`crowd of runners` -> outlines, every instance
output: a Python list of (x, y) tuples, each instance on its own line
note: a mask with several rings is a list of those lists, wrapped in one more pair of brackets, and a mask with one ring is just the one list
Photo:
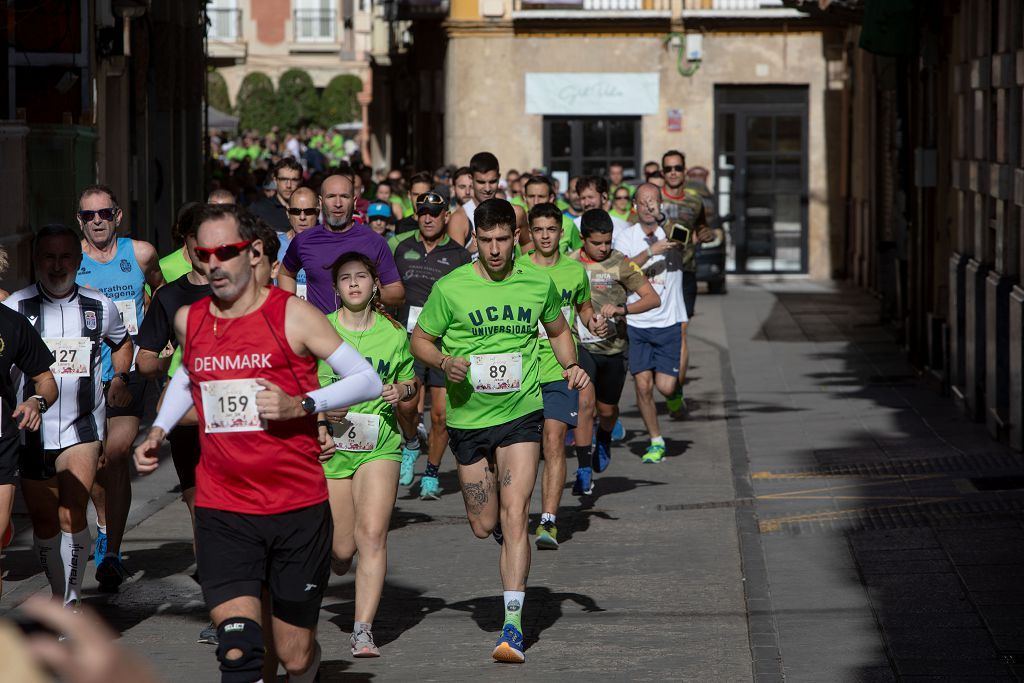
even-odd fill
[[(447, 450), (453, 455), (470, 528), (476, 537), (496, 541), (505, 622), (491, 655), (500, 662), (524, 662), (523, 611), (532, 549), (558, 549), (558, 516), (568, 475), (567, 454), (575, 456), (572, 496), (592, 497), (623, 436), (618, 416), (627, 374), (634, 379), (636, 401), (649, 441), (641, 462), (661, 464), (667, 454), (660, 421), (686, 416), (687, 329), (697, 294), (695, 251), (714, 238), (706, 196), (688, 186), (685, 157), (673, 149), (645, 171), (645, 183), (626, 183), (617, 164), (604, 176), (573, 177), (564, 189), (544, 173), (502, 174), (494, 154), (479, 152), (462, 169), (391, 175), (371, 191), (360, 174), (344, 164), (319, 174), (287, 155), (271, 168), (272, 189), (243, 208), (239, 195), (222, 186), (179, 211), (174, 233), (181, 246), (161, 258), (151, 244), (119, 235), (122, 211), (113, 190), (100, 184), (81, 190), (76, 225), (48, 225), (36, 231), (32, 248), (36, 283), (6, 296), (0, 310), (0, 527), (9, 529), (15, 487), (19, 482), (31, 520), (35, 552), (57, 603), (77, 611), (89, 558), (101, 590), (116, 592), (131, 575), (120, 554), (131, 501), (131, 462), (142, 476), (159, 467), (168, 449), (193, 523), (196, 575), (212, 620), (198, 641), (213, 644), (224, 682), (272, 680), (280, 663), (293, 683), (317, 680), (320, 655), (315, 631), (328, 578), (355, 570), (355, 620), (350, 641), (353, 657), (378, 657), (372, 623), (386, 582), (388, 528), (400, 486), (427, 502), (448, 494), (437, 476)], [(540, 523), (529, 529), (530, 503), (542, 458)], [(90, 500), (98, 514), (95, 537), (86, 520)], [(146, 432), (139, 426), (156, 412)]]

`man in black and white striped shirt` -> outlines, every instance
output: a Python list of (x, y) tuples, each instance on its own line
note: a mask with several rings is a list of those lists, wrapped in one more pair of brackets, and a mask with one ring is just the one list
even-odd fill
[[(51, 369), (59, 387), (59, 398), (43, 417), (39, 433), (23, 433), (20, 461), (22, 487), (33, 524), (36, 550), (55, 596), (61, 596), (64, 603), (77, 605), (91, 540), (87, 527), (86, 512), (104, 437), (106, 402), (123, 407), (131, 400), (126, 381), (133, 355), (133, 346), (115, 304), (101, 292), (79, 288), (74, 281), (83, 257), (80, 237), (64, 225), (47, 225), (37, 233), (32, 247), (37, 283), (12, 294), (3, 304), (25, 316), (57, 359)], [(102, 381), (101, 344), (110, 346), (115, 374), (105, 397)], [(27, 398), (31, 389), (24, 377), (17, 377), (20, 397)], [(58, 485), (57, 473), (68, 473), (62, 479)]]

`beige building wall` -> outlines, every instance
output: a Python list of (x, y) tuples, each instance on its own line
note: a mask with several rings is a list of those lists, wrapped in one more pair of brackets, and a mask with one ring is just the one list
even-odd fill
[[(661, 152), (675, 147), (687, 153), (687, 163), (714, 169), (714, 85), (807, 85), (809, 90), (808, 135), (809, 190), (809, 273), (814, 278), (829, 278), (832, 270), (829, 246), (829, 213), (825, 147), (826, 143), (824, 105), (827, 71), (822, 49), (820, 32), (772, 33), (706, 33), (703, 40), (703, 63), (691, 78), (677, 72), (675, 49), (665, 49), (661, 36), (591, 35), (525, 36), (452, 30), (448, 50), (445, 149), (447, 163), (465, 164), (473, 153), (486, 149), (496, 154), (504, 168), (529, 168), (543, 164), (542, 116), (525, 114), (525, 72), (659, 72), (659, 114), (642, 117), (642, 160), (660, 160)], [(682, 132), (667, 131), (667, 110), (682, 110)]]

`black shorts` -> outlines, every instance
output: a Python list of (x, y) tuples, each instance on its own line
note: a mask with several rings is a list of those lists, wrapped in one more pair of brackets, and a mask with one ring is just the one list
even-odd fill
[(541, 384), (544, 418), (562, 422), (573, 428), (577, 427), (578, 417), (579, 395), (578, 391), (570, 389), (567, 381), (563, 380)]
[(423, 386), (427, 387), (446, 388), (446, 377), (444, 371), (437, 368), (429, 367), (421, 363), (418, 359), (414, 359), (413, 368), (415, 377), (420, 380)]
[(68, 449), (88, 442), (79, 442), (81, 443), (59, 449), (43, 449), (37, 445), (24, 445), (19, 448), (19, 461), (20, 475), (22, 479), (37, 481), (47, 481), (57, 476), (56, 461), (59, 456)]
[(15, 434), (8, 438), (0, 440), (0, 485), (11, 484), (16, 484), (19, 477), (19, 471), (20, 445), (18, 435)]
[(596, 400), (602, 404), (611, 405), (617, 405), (621, 397), (627, 374), (625, 352), (605, 355), (591, 353), (581, 346), (579, 352), (579, 362), (590, 377), (595, 388)]
[(692, 319), (695, 310), (695, 306), (698, 290), (697, 275), (695, 271), (683, 271), (682, 286), (683, 297), (688, 319)]
[(249, 596), (259, 599), (263, 585), (267, 586), (272, 599), (273, 615), (292, 625), (309, 629), (316, 625), (329, 576), (333, 526), (329, 505), (325, 502), (283, 513), (267, 515), (251, 515), (200, 507), (195, 510), (195, 535), (198, 571), (205, 601), (209, 609), (235, 598)]
[(544, 411), (540, 410), (506, 423), (492, 427), (473, 429), (461, 429), (448, 426), (449, 444), (459, 464), (467, 466), (486, 458), (491, 459), (498, 448), (520, 443), (540, 443), (543, 429)]
[(173, 463), (177, 473), (182, 491), (195, 487), (196, 483), (195, 473), (200, 456), (199, 430), (198, 425), (176, 426), (167, 436), (171, 449)]
[[(144, 377), (136, 371), (129, 372), (128, 389), (131, 395), (131, 401), (128, 406), (121, 408), (113, 406), (108, 402), (106, 408), (106, 418), (121, 417), (135, 417), (141, 419), (145, 411), (147, 402), (146, 397), (157, 389), (154, 380)], [(110, 382), (104, 383), (105, 394)], [(151, 402), (154, 406), (156, 401), (155, 395)]]

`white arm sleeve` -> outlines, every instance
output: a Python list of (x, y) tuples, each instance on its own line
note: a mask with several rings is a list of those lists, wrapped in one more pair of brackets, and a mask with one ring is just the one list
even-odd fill
[(381, 380), (366, 359), (351, 345), (342, 343), (325, 361), (332, 369), (339, 380), (331, 384), (306, 394), (314, 400), (318, 412), (343, 408), (379, 397), (383, 387)]
[(152, 426), (161, 428), (167, 434), (194, 405), (191, 392), (189, 374), (182, 364), (175, 372), (170, 381), (166, 391), (158, 414)]

